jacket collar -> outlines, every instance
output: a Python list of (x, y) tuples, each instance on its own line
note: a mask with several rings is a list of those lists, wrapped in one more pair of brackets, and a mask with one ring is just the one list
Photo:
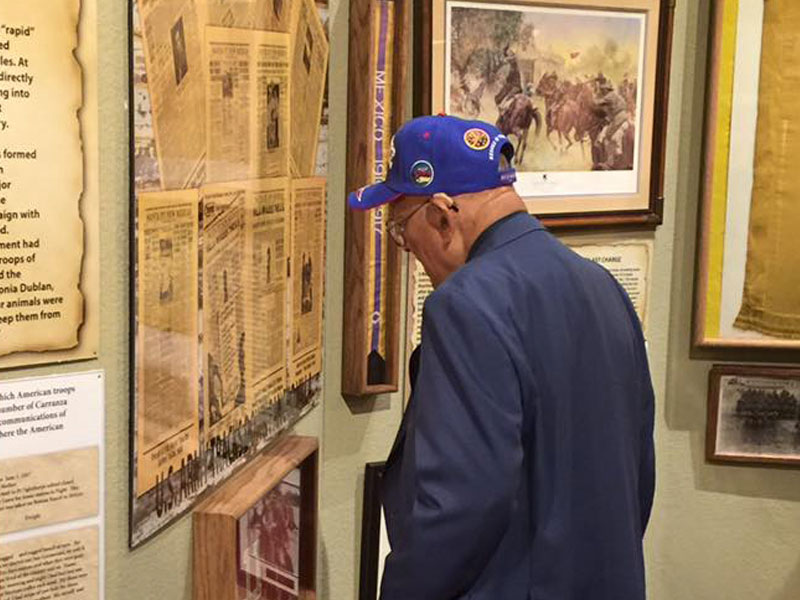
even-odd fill
[(472, 245), (468, 253), (467, 262), (492, 250), (506, 244), (523, 235), (530, 232), (545, 229), (540, 221), (536, 218), (524, 211), (516, 211), (496, 221), (481, 233)]

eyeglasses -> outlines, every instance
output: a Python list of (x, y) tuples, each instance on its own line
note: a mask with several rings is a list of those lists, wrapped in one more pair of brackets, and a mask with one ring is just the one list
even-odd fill
[(389, 220), (387, 223), (387, 229), (393, 240), (399, 247), (404, 248), (406, 247), (405, 232), (405, 227), (409, 220), (423, 207), (430, 201), (430, 198), (412, 210), (409, 214), (399, 221)]

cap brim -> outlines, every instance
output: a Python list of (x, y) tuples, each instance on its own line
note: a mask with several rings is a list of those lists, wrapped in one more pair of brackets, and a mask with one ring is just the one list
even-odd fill
[(348, 204), (351, 209), (358, 210), (368, 210), (394, 201), (400, 198), (403, 194), (395, 191), (390, 188), (384, 183), (379, 183), (373, 185), (364, 187), (348, 195)]

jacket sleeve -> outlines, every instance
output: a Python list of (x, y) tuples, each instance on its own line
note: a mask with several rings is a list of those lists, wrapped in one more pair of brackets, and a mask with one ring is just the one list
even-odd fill
[(425, 306), (421, 363), (412, 407), (413, 424), (408, 433), (403, 456), (404, 481), (414, 481), (412, 508), (398, 527), (403, 532), (386, 561), (381, 594), (382, 600), (448, 600), (463, 594), (474, 584), (505, 534), (518, 487), (523, 454), (521, 438), (522, 406), (519, 382), (507, 350), (483, 314), (457, 290), (444, 288), (430, 296)]
[(639, 491), (641, 526), (642, 535), (644, 536), (650, 517), (655, 489), (655, 454), (653, 434), (654, 424), (654, 395), (646, 352), (643, 338), (640, 345), (642, 388), (642, 417), (640, 448), (639, 483)]

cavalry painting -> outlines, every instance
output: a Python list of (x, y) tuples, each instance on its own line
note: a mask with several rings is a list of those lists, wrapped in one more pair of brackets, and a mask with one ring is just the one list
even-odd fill
[(643, 16), (632, 13), (519, 5), (454, 2), (450, 6), (447, 45), (447, 106), (450, 114), (492, 122), (511, 139), (516, 149), (515, 166), (521, 172), (540, 172), (632, 171), (637, 168), (638, 136), (641, 119), (641, 89), (645, 24)]

